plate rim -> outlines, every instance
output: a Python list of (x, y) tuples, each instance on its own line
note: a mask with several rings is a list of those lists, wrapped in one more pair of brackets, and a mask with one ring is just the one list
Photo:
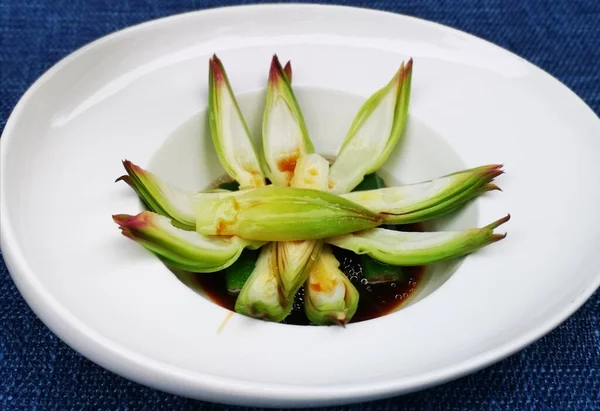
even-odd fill
[[(357, 401), (370, 400), (413, 392), (456, 379), (496, 363), (532, 344), (559, 326), (576, 312), (600, 288), (600, 269), (595, 279), (572, 301), (559, 312), (539, 324), (528, 332), (461, 362), (439, 368), (412, 378), (391, 378), (386, 381), (357, 385), (347, 384), (343, 387), (333, 385), (326, 388), (258, 382), (215, 376), (207, 373), (193, 372), (160, 362), (113, 342), (90, 328), (67, 310), (41, 284), (23, 256), (10, 222), (2, 211), (6, 208), (6, 199), (0, 190), (0, 243), (4, 260), (15, 285), (36, 316), (62, 341), (81, 355), (111, 372), (138, 383), (160, 390), (189, 397), (222, 403), (276, 407), (283, 405), (295, 407), (353, 403)], [(9, 115), (0, 139), (0, 188), (7, 178), (4, 165), (13, 129), (23, 110), (38, 89), (64, 67), (82, 55), (105, 43), (125, 34), (199, 15), (238, 12), (249, 9), (290, 9), (341, 10), (347, 12), (382, 14), (416, 21), (424, 25), (469, 37), (501, 50), (524, 63), (554, 82), (578, 102), (580, 111), (586, 109), (597, 118), (596, 113), (569, 87), (543, 69), (501, 46), (467, 32), (436, 22), (404, 14), (368, 8), (337, 5), (293, 3), (285, 4), (261, 4), (238, 5), (196, 10), (162, 17), (142, 22), (107, 34), (73, 51), (54, 64), (35, 80), (21, 97)]]

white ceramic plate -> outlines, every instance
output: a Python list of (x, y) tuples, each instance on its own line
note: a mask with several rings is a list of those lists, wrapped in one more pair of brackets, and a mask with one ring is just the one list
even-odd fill
[[(534, 66), (504, 50), (466, 34), (414, 18), (350, 8), (294, 5), (238, 7), (193, 13), (159, 20), (110, 35), (72, 54), (43, 75), (23, 97), (9, 119), (1, 140), (1, 219), (3, 255), (18, 288), (34, 311), (61, 339), (93, 361), (127, 378), (167, 391), (212, 401), (267, 406), (300, 406), (347, 403), (405, 393), (455, 378), (497, 361), (537, 339), (568, 317), (593, 293), (600, 283), (600, 196), (599, 192), (600, 122), (593, 112), (567, 88)], [(413, 56), (415, 62), (407, 144), (391, 156), (383, 171), (398, 181), (413, 182), (485, 163), (503, 162), (508, 173), (497, 181), (505, 191), (483, 197), (438, 227), (461, 227), (485, 224), (510, 212), (509, 238), (465, 259), (453, 274), (431, 275), (410, 306), (385, 317), (340, 328), (283, 326), (235, 315), (221, 332), (216, 332), (228, 313), (179, 282), (156, 258), (120, 235), (110, 217), (112, 213), (140, 211), (140, 204), (124, 185), (112, 183), (122, 172), (120, 160), (126, 157), (185, 187), (199, 188), (221, 173), (205, 128), (208, 57), (216, 51), (224, 62), (253, 129), (257, 127), (271, 54), (293, 60), (295, 85), (315, 144), (321, 153), (334, 154), (360, 102), (389, 79), (401, 61)]]

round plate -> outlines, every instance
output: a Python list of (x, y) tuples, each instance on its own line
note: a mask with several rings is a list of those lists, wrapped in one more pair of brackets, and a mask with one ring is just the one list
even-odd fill
[[(447, 381), (497, 361), (541, 337), (573, 313), (600, 284), (600, 193), (597, 189), (600, 123), (594, 113), (566, 87), (529, 63), (487, 42), (442, 26), (399, 15), (341, 7), (281, 5), (226, 8), (181, 15), (144, 24), (105, 37), (68, 56), (40, 78), (24, 95), (9, 119), (1, 140), (1, 232), (3, 255), (14, 280), (27, 302), (47, 326), (69, 345), (98, 364), (135, 381), (178, 394), (212, 401), (267, 406), (301, 406), (348, 403), (404, 393)], [(424, 148), (401, 154), (414, 166), (398, 166), (400, 154), (391, 157), (384, 170), (396, 179), (409, 182), (464, 167), (503, 162), (508, 173), (497, 181), (505, 191), (478, 199), (463, 217), (480, 226), (511, 212), (507, 239), (468, 257), (442, 286), (416, 303), (387, 316), (345, 327), (297, 327), (263, 322), (236, 315), (220, 330), (227, 312), (180, 283), (155, 257), (119, 234), (110, 214), (139, 211), (139, 203), (123, 185), (112, 183), (122, 172), (120, 160), (127, 158), (147, 167), (157, 152), (164, 153), (166, 139), (207, 107), (208, 57), (215, 52), (224, 61), (237, 94), (250, 96), (264, 89), (271, 54), (294, 61), (294, 86), (309, 104), (312, 90), (348, 97), (348, 110), (386, 82), (401, 62), (412, 56), (415, 60), (408, 146)], [(219, 169), (194, 169), (183, 157), (172, 164), (206, 182)], [(314, 134), (313, 139), (321, 151), (333, 151), (344, 135)], [(329, 122), (327, 110), (306, 108), (310, 128)], [(197, 155), (212, 159), (210, 140), (200, 129)], [(333, 108), (331, 124), (350, 124), (343, 111)]]

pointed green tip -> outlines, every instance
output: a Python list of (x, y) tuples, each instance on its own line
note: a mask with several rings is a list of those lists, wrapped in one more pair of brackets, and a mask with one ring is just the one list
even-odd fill
[(403, 61), (396, 75), (398, 84), (397, 89), (397, 96), (400, 101), (408, 98), (410, 92), (412, 79), (412, 73), (413, 61), (411, 57), (406, 63)]
[(490, 229), (492, 230), (502, 225), (507, 222), (511, 219), (511, 215), (509, 214), (506, 215), (506, 216), (502, 218), (497, 220), (490, 224), (485, 227), (486, 229)]
[(482, 171), (481, 176), (485, 182), (490, 182), (506, 172), (502, 169), (503, 165), (489, 165), (491, 166), (486, 166)]
[(402, 62), (399, 68), (396, 73), (398, 84), (401, 86), (405, 83), (406, 79), (410, 77), (412, 73), (413, 61), (412, 57), (406, 62)]

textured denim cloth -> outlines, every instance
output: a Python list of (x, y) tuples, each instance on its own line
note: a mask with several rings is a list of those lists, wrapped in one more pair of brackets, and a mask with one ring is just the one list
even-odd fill
[[(578, 410), (600, 410), (600, 292), (596, 294), (573, 316), (557, 329), (535, 344), (505, 360), (473, 375), (421, 392), (387, 400), (339, 408), (358, 410)], [(0, 257), (0, 410), (194, 410), (239, 409), (190, 400), (156, 391), (121, 378), (89, 362), (64, 344), (39, 321), (19, 295)], [(599, 114), (600, 104), (600, 0), (381, 0), (372, 2), (346, 0), (338, 3), (391, 11), (431, 20), (469, 32), (502, 46), (541, 67), (569, 86)], [(0, 0), (0, 127), (4, 127), (10, 112), (26, 89), (46, 70), (70, 52), (106, 34), (140, 22), (177, 13), (232, 4), (253, 3), (222, 0), (146, 0), (103, 0)]]

